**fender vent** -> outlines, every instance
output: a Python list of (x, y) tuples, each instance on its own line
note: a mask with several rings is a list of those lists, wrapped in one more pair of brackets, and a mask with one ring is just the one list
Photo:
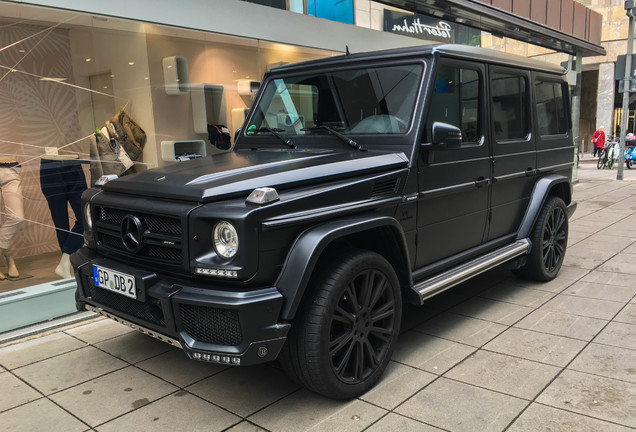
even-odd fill
[(388, 195), (392, 195), (396, 193), (399, 182), (400, 181), (396, 178), (380, 181), (375, 184), (371, 193), (371, 197), (374, 198)]

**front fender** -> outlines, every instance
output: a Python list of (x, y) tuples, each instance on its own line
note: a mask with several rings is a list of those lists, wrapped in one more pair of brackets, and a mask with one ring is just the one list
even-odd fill
[[(555, 195), (562, 197), (566, 205), (570, 205), (571, 199), (570, 180), (566, 177), (561, 175), (553, 174), (541, 178), (536, 182), (530, 198), (529, 204), (519, 229), (517, 236), (517, 240), (529, 237), (534, 225), (543, 206), (548, 196)], [(555, 187), (560, 188), (558, 193), (551, 193)]]
[[(406, 241), (400, 224), (393, 217), (364, 214), (330, 221), (320, 225), (312, 227), (303, 232), (296, 240), (289, 251), (284, 265), (275, 285), (286, 300), (281, 313), (281, 318), (288, 320), (293, 318), (299, 306), (311, 276), (318, 260), (322, 253), (329, 244), (336, 240), (350, 235), (377, 228), (388, 227), (393, 233), (401, 250), (403, 263), (409, 265)], [(407, 272), (410, 277), (410, 267)]]

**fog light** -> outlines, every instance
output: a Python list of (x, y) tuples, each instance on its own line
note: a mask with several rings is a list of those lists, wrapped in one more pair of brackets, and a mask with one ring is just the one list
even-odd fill
[(236, 365), (240, 365), (241, 361), (241, 359), (236, 357), (231, 359), (232, 360), (232, 364)]
[(222, 358), (222, 362), (225, 363), (230, 363), (230, 357), (227, 356), (223, 356)]
[(210, 355), (208, 354), (203, 354), (202, 357), (204, 361), (210, 361)]
[(194, 358), (192, 359), (200, 360), (201, 358), (201, 354), (199, 353), (193, 353), (192, 357)]

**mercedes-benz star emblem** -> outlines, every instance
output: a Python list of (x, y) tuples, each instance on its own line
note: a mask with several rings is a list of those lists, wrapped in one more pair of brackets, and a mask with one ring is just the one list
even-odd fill
[(143, 236), (145, 229), (141, 220), (136, 215), (128, 214), (123, 219), (121, 226), (121, 235), (122, 241), (126, 249), (131, 252), (134, 253), (138, 252), (143, 246)]

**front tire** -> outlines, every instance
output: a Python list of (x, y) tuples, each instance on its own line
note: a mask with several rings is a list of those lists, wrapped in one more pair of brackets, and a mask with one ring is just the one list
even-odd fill
[(561, 198), (552, 195), (547, 200), (542, 209), (530, 237), (532, 247), (525, 265), (514, 272), (524, 278), (540, 281), (550, 281), (556, 277), (563, 263), (567, 247), (568, 233), (568, 223), (567, 210), (565, 204)]
[(378, 382), (390, 359), (398, 336), (402, 309), (400, 287), (392, 266), (381, 255), (369, 251), (353, 250), (333, 259), (316, 271), (296, 318), (281, 356), (281, 363), (291, 377), (309, 389), (325, 396), (336, 399), (350, 399), (365, 393)]

